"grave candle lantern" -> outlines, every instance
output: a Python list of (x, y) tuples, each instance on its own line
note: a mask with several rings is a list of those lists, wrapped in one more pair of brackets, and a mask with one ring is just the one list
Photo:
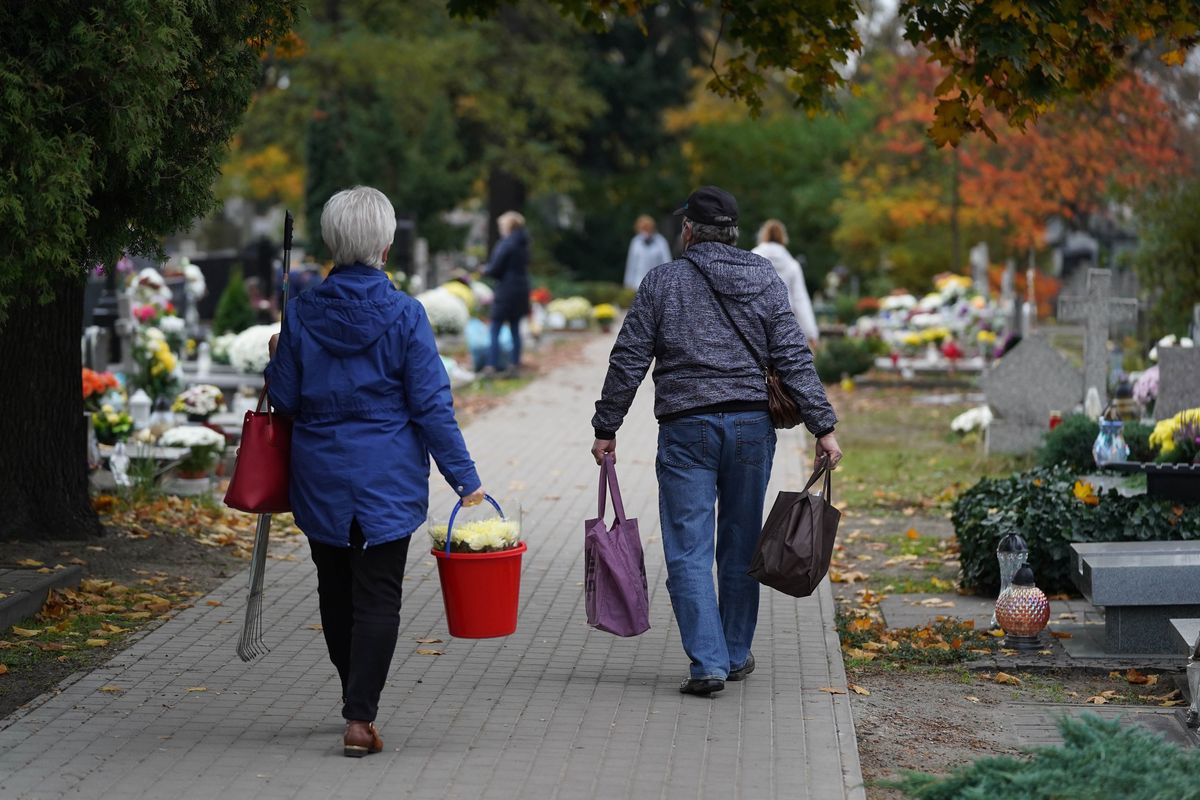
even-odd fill
[[(1027, 544), (1021, 536), (1014, 532), (1010, 532), (1001, 539), (996, 551), (999, 567), (1001, 585), (997, 603), (1010, 590), (1014, 576), (1021, 567), (1027, 562), (1029, 553)], [(991, 623), (992, 627), (997, 627), (999, 623), (994, 612)]]
[(1123, 436), (1123, 422), (1119, 419), (1101, 419), (1099, 433), (1093, 447), (1093, 456), (1098, 468), (1113, 462), (1122, 462), (1127, 460), (1131, 451)]
[(1042, 646), (1040, 635), (1048, 623), (1050, 614), (1049, 602), (1044, 593), (1036, 587), (1033, 571), (1026, 564), (1018, 570), (1008, 591), (1001, 594), (997, 601), (995, 614), (1000, 626), (1006, 633), (1005, 647), (1026, 651), (1040, 650)]
[(129, 412), (134, 426), (139, 429), (145, 428), (149, 425), (152, 408), (152, 401), (148, 394), (142, 389), (138, 389), (129, 400)]

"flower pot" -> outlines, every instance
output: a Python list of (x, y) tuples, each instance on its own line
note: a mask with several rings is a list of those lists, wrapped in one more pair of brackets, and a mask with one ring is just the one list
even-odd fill
[(508, 636), (516, 631), (522, 555), (527, 548), (523, 541), (512, 549), (495, 552), (471, 553), (447, 552), (436, 547), (431, 552), (436, 557), (450, 635), (459, 638), (481, 639)]
[(206, 424), (211, 415), (194, 414), (189, 413), (185, 416), (189, 423), (197, 423)]

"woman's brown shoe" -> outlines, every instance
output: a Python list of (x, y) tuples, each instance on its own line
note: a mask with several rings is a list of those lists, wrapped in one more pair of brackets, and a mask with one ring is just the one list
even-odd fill
[(353, 720), (347, 722), (344, 738), (344, 755), (348, 757), (361, 758), (368, 754), (381, 752), (384, 743), (372, 722)]

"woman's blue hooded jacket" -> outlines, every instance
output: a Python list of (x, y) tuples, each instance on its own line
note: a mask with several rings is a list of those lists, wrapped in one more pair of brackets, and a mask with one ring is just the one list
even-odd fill
[(324, 282), (289, 302), (275, 357), (265, 371), (271, 401), (277, 410), (294, 416), (290, 496), (296, 523), (310, 539), (348, 548), (351, 521), (357, 517), (368, 547), (410, 535), (426, 522), (431, 454), (450, 487), (461, 497), (480, 489), (480, 481), (455, 419), (448, 376), (438, 353), (431, 325), (421, 304), (393, 287), (383, 271), (361, 264), (336, 267)]

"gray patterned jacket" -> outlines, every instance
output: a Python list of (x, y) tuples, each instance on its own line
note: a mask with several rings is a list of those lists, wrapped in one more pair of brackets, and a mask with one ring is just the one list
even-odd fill
[(756, 349), (759, 361), (772, 363), (800, 408), (806, 427), (817, 437), (833, 431), (837, 420), (816, 371), (810, 349), (792, 311), (785, 286), (768, 260), (742, 249), (711, 241), (691, 246), (685, 256), (652, 269), (643, 280), (610, 355), (610, 365), (592, 424), (598, 439), (614, 438), (652, 361), (655, 386), (655, 416), (662, 421), (690, 414), (765, 408), (767, 397), (763, 373), (727, 320), (699, 270), (703, 270), (723, 299), (726, 309)]

